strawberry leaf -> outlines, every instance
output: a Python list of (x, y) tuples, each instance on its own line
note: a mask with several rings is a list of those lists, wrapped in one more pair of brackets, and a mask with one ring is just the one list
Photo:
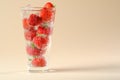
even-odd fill
[(37, 34), (37, 36), (43, 37), (47, 37), (46, 36), (45, 34)]
[(31, 61), (33, 60), (29, 58), (28, 60)]
[(49, 24), (47, 23), (49, 22), (45, 22), (41, 25), (46, 28), (47, 28)]
[(35, 47), (34, 43), (31, 43), (31, 47), (34, 48), (35, 48)]

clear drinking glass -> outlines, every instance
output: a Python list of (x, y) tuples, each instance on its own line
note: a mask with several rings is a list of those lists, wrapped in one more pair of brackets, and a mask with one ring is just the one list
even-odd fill
[(53, 30), (53, 26), (55, 14), (55, 8), (51, 9), (49, 9), (41, 7), (25, 7), (23, 8), (22, 9), (22, 16), (24, 17), (22, 17), (24, 33), (25, 38), (26, 42), (26, 51), (28, 58), (27, 57), (28, 63), (27, 61), (28, 66), (28, 70), (31, 71), (47, 71), (48, 69), (48, 62), (47, 58), (49, 57), (48, 54), (48, 49), (50, 48), (51, 40), (51, 35)]

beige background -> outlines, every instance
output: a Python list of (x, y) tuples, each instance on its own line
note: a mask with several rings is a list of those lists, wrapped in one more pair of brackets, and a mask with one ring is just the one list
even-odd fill
[(0, 80), (11, 80), (21, 80), (21, 76), (23, 76), (22, 80), (38, 80), (42, 79), (47, 80), (61, 80), (65, 79), (74, 80), (72, 79), (78, 80), (82, 79), (83, 80), (111, 80), (115, 80), (120, 79), (120, 24), (120, 0), (48, 0), (50, 1), (55, 2), (57, 11), (56, 12), (56, 18), (54, 26), (55, 27), (54, 32), (52, 38), (53, 40), (51, 49), (50, 54), (50, 67), (56, 69), (58, 69), (58, 71), (54, 73), (48, 73), (40, 75), (41, 74), (29, 74), (25, 71), (26, 69), (26, 61), (25, 44), (21, 20), (21, 7), (27, 5), (27, 4), (31, 4), (34, 6), (40, 6), (44, 4), (47, 0), (0, 0), (0, 55)]

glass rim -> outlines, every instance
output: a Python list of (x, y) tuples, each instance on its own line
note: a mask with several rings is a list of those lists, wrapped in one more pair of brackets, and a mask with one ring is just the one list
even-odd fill
[[(21, 7), (21, 10), (24, 11), (39, 11), (43, 8), (45, 7)], [(52, 10), (54, 11), (55, 10), (55, 6)], [(47, 7), (47, 9), (48, 9), (48, 8)]]

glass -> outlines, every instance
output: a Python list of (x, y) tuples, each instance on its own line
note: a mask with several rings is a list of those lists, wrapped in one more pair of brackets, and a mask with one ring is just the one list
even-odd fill
[(24, 34), (26, 42), (26, 51), (28, 58), (27, 57), (28, 63), (27, 61), (28, 65), (28, 70), (31, 71), (48, 71), (48, 56), (49, 58), (48, 54), (51, 42), (51, 35), (53, 30), (53, 26), (55, 14), (55, 8), (51, 9), (49, 9), (41, 7), (24, 7), (23, 9), (22, 7), (22, 12), (23, 20), (22, 18), (23, 24)]

